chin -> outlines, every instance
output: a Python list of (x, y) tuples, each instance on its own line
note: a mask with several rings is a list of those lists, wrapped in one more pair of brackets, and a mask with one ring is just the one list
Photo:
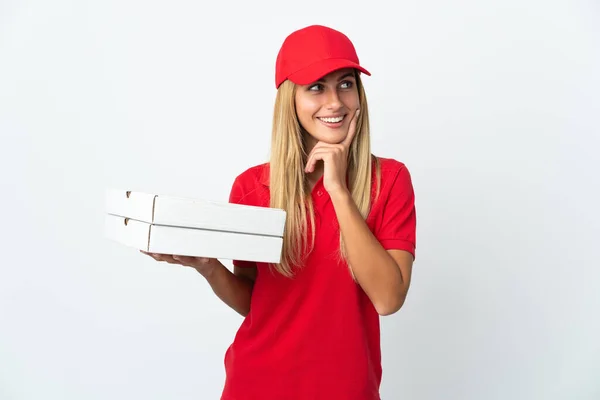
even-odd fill
[(315, 140), (319, 142), (323, 142), (329, 144), (338, 144), (342, 142), (346, 137), (348, 132), (347, 128), (343, 127), (335, 129), (329, 129), (326, 127), (316, 126), (312, 126), (312, 129), (309, 131), (305, 129), (303, 130)]
[(338, 144), (340, 143), (346, 138), (347, 134), (346, 132), (342, 133), (341, 132), (337, 133), (333, 133), (323, 134), (319, 135), (318, 140), (329, 144)]
[(344, 126), (339, 128), (334, 129), (320, 126), (315, 129), (316, 135), (313, 135), (319, 140), (327, 142), (334, 142), (343, 140), (347, 135), (348, 131), (348, 127)]

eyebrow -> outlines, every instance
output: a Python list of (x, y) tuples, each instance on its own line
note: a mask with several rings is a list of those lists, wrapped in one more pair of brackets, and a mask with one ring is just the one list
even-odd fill
[[(345, 74), (338, 79), (338, 82), (346, 78), (350, 77), (354, 77), (354, 72), (350, 72)], [(323, 83), (325, 82), (322, 78), (315, 83)]]

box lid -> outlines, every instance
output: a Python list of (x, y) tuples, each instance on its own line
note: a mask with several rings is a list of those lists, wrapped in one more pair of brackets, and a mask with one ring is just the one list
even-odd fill
[(284, 232), (286, 215), (285, 210), (263, 207), (251, 206), (204, 200), (163, 195), (115, 189), (106, 189), (106, 210), (108, 214), (124, 217), (156, 225), (160, 225), (214, 230), (282, 237)]

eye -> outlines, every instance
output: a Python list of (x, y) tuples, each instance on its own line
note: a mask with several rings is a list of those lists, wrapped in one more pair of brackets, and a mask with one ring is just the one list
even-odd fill
[(345, 89), (349, 89), (353, 87), (353, 82), (349, 81), (343, 81), (340, 85)]
[(311, 86), (307, 89), (310, 91), (318, 91), (322, 90), (323, 86), (322, 84), (316, 84)]

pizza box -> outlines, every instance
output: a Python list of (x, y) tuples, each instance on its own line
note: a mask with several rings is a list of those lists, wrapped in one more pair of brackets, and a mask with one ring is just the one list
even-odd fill
[(285, 225), (285, 211), (277, 209), (242, 205), (119, 190), (109, 189), (106, 193), (105, 234), (108, 238), (125, 245), (149, 252), (158, 253), (271, 263), (279, 263), (283, 244), (283, 233)]
[(204, 200), (113, 189), (106, 189), (106, 210), (107, 214), (120, 216), (156, 225), (172, 226), (194, 228), (282, 237), (285, 225), (286, 214), (285, 210), (263, 207), (251, 206)]

